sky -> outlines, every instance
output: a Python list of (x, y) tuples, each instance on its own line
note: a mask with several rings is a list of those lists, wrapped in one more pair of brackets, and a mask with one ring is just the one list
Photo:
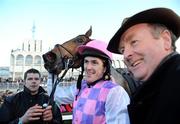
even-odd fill
[[(123, 19), (143, 10), (156, 7), (165, 7), (169, 8), (173, 10), (180, 16), (180, 4), (179, 0), (0, 0), (0, 55), (1, 57), (0, 62), (0, 66), (10, 66), (10, 54), (12, 49), (21, 48), (23, 42), (27, 41), (33, 37), (32, 30), (33, 24), (35, 24), (35, 29), (34, 38), (43, 41), (43, 51), (46, 52), (56, 44), (58, 43), (61, 44), (66, 41), (80, 34), (84, 34), (92, 25), (92, 34), (91, 38), (96, 39), (103, 40), (108, 43), (112, 37), (119, 28)], [(180, 52), (180, 39), (176, 42), (176, 46), (178, 47), (177, 51)]]

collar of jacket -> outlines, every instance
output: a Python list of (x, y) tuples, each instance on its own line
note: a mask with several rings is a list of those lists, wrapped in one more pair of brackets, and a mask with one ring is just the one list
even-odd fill
[[(38, 93), (34, 95), (37, 95), (43, 93), (48, 93), (40, 86), (39, 85)], [(24, 92), (30, 95), (31, 95), (31, 91), (25, 86), (24, 87)]]
[[(162, 75), (167, 72), (169, 65), (169, 64), (173, 62), (177, 55), (180, 55), (176, 52), (174, 52), (170, 54), (164, 58), (156, 69), (150, 77), (149, 79), (143, 82), (142, 81), (142, 85), (140, 85), (133, 96), (133, 101), (135, 101), (139, 99), (139, 98), (144, 99), (148, 99), (146, 98), (153, 96), (153, 94), (155, 94), (159, 91), (159, 87), (160, 87), (162, 83), (163, 82), (159, 81), (159, 77), (161, 80), (161, 75)], [(147, 96), (148, 93), (148, 97)]]
[(99, 79), (93, 82), (89, 83), (87, 83), (88, 88), (92, 87), (93, 86), (100, 81), (104, 79), (102, 78)]

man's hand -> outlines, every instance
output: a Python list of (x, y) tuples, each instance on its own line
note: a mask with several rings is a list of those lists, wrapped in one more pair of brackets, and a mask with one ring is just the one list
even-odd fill
[(44, 110), (42, 117), (44, 121), (51, 121), (53, 118), (52, 110), (52, 106), (47, 106)]
[(41, 108), (43, 107), (36, 104), (35, 106), (29, 108), (23, 116), (21, 117), (22, 123), (27, 123), (32, 121), (39, 120), (41, 117), (44, 111), (45, 110)]

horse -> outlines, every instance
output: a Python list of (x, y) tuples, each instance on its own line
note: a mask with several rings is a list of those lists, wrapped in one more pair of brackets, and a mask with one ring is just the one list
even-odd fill
[(43, 55), (44, 65), (45, 69), (49, 72), (57, 75), (61, 73), (62, 69), (63, 71), (68, 65), (68, 68), (79, 68), (80, 66), (81, 61), (80, 57), (77, 52), (77, 48), (79, 45), (83, 45), (91, 41), (90, 37), (92, 33), (92, 27), (90, 27), (90, 28), (85, 34), (79, 35), (76, 37), (65, 42), (61, 45), (60, 44), (56, 44), (52, 50), (44, 54)]
[[(88, 38), (91, 36), (92, 32), (92, 27), (90, 27), (90, 29), (83, 35), (79, 35), (76, 37), (70, 40), (63, 43), (62, 45), (58, 44), (55, 45), (54, 49), (48, 52), (43, 55), (44, 63), (45, 63), (44, 66), (47, 70), (49, 72), (57, 75), (61, 73), (61, 71), (65, 69), (66, 68), (79, 68), (81, 64), (81, 59), (78, 54), (77, 49), (77, 48), (79, 45), (83, 45), (87, 43), (93, 39)], [(127, 92), (131, 96), (135, 89), (136, 88), (134, 84), (135, 84), (133, 79), (127, 72), (122, 69), (116, 69), (113, 67), (111, 67), (111, 74), (115, 82), (121, 85)]]

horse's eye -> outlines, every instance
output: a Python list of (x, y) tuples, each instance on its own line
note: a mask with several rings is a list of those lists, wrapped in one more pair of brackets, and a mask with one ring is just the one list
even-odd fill
[(78, 43), (83, 43), (84, 42), (83, 39), (79, 38), (77, 38), (76, 41)]

